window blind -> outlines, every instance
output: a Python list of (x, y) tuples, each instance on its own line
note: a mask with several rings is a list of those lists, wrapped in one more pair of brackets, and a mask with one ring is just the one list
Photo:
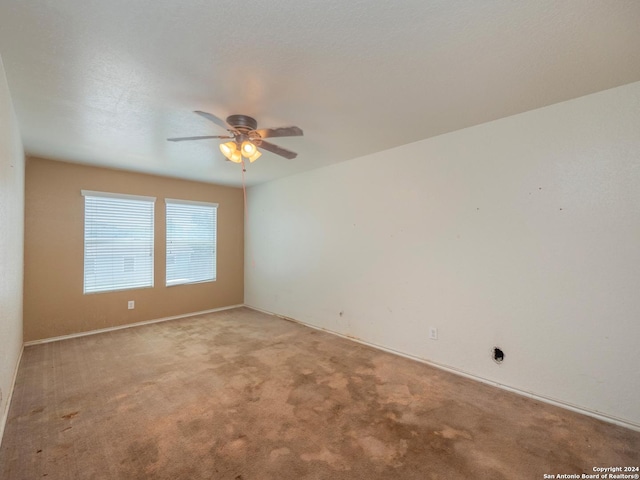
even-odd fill
[(217, 222), (217, 204), (170, 199), (166, 199), (166, 286), (199, 282), (216, 280), (216, 244)]
[(154, 206), (155, 198), (102, 192), (94, 192), (82, 190), (85, 201), (84, 260), (84, 293), (93, 293), (147, 287), (153, 287), (154, 223)]

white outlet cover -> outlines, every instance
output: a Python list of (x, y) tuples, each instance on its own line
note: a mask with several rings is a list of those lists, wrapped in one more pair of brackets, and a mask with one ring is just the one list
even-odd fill
[(128, 301), (128, 309), (134, 309), (135, 307), (135, 301)]
[(433, 340), (437, 340), (438, 338), (438, 332), (437, 328), (431, 327), (429, 329), (429, 338)]

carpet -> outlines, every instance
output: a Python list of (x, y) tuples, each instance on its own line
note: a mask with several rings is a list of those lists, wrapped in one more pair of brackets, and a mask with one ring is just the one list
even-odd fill
[(105, 479), (344, 480), (433, 479), (542, 479), (544, 474), (592, 474), (594, 467), (640, 465), (640, 433), (545, 404), (289, 321), (243, 308), (28, 347), (22, 357), (0, 454), (0, 479)]

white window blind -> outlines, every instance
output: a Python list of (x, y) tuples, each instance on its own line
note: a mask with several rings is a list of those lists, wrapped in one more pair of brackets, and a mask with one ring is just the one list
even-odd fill
[(217, 204), (170, 199), (166, 199), (166, 286), (199, 282), (216, 280), (216, 252)]
[(154, 217), (154, 206), (155, 198), (129, 195), (112, 194), (104, 192), (95, 192), (83, 190), (82, 194), (85, 199), (84, 264), (84, 293), (93, 293), (147, 287), (153, 287)]

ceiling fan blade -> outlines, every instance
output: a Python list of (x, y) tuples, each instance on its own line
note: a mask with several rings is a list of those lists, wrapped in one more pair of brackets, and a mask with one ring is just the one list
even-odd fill
[(212, 114), (206, 112), (200, 111), (195, 111), (193, 112), (209, 120), (217, 125), (218, 125), (225, 129), (228, 129), (228, 126), (226, 122)]
[(210, 139), (230, 139), (235, 137), (227, 136), (193, 136), (191, 137), (187, 137), (169, 138), (166, 140), (174, 142), (183, 141), (197, 140)]
[(259, 144), (259, 147), (286, 158), (289, 159), (293, 159), (297, 157), (297, 153), (291, 151), (278, 146), (269, 142), (263, 141)]
[(293, 126), (288, 127), (284, 127), (269, 129), (264, 129), (256, 130), (259, 135), (263, 138), (280, 137), (299, 136), (303, 136), (303, 131), (299, 127)]

